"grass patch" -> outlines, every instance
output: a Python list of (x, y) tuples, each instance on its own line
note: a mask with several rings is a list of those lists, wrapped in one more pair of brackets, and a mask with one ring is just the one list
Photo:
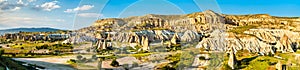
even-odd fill
[(142, 59), (140, 58), (145, 57), (151, 55), (153, 53), (140, 53), (136, 54), (133, 54), (129, 55), (132, 56), (138, 59)]
[(243, 34), (243, 32), (253, 28), (254, 28), (258, 27), (253, 25), (250, 25), (246, 26), (240, 26), (232, 29), (227, 32), (232, 32), (238, 34)]
[[(225, 59), (229, 60), (228, 59), (225, 55), (224, 57), (224, 53), (211, 53), (209, 54), (210, 56), (210, 64), (208, 65), (208, 69), (217, 69), (217, 67), (221, 67), (222, 65), (222, 61), (223, 63)], [(227, 64), (227, 63), (226, 62), (226, 64)]]
[[(299, 50), (295, 52), (298, 54), (300, 54), (300, 49), (298, 49)], [(300, 48), (300, 46), (298, 47)]]
[(274, 66), (278, 61), (282, 61), (281, 60), (273, 57), (265, 56), (262, 56), (258, 57), (250, 61), (249, 60), (249, 65), (243, 69), (247, 70), (251, 70), (253, 69), (262, 70), (267, 70), (270, 66)]

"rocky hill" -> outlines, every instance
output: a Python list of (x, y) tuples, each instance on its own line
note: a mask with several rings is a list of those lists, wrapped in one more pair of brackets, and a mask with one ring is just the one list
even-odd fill
[(138, 43), (142, 41), (142, 37), (146, 36), (150, 42), (161, 41), (168, 41), (172, 38), (174, 34), (178, 34), (181, 42), (198, 42), (200, 43), (195, 47), (199, 48), (203, 48), (208, 50), (221, 51), (228, 51), (228, 49), (233, 48), (235, 51), (240, 50), (247, 50), (251, 52), (257, 52), (263, 54), (268, 54), (276, 52), (274, 51), (289, 52), (293, 52), (297, 48), (300, 41), (300, 33), (299, 35), (300, 27), (300, 18), (294, 17), (281, 17), (271, 16), (267, 14), (240, 15), (228, 15), (224, 14), (216, 13), (210, 10), (183, 15), (159, 15), (151, 14), (143, 16), (136, 16), (125, 18), (115, 18), (101, 19), (96, 21), (92, 26), (80, 29), (76, 31), (76, 32), (85, 36), (93, 37), (99, 39), (108, 39), (114, 41), (132, 43)]

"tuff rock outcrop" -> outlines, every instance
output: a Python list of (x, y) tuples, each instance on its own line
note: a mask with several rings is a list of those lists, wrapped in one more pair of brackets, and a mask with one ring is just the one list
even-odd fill
[(229, 54), (228, 66), (232, 68), (230, 69), (235, 69), (236, 64), (237, 66), (237, 61), (233, 47), (232, 47)]
[(189, 30), (185, 32), (184, 32), (183, 36), (179, 37), (181, 38), (181, 41), (187, 42), (196, 41), (196, 43), (199, 39), (200, 35), (196, 32)]
[(142, 39), (141, 46), (142, 44), (142, 50), (147, 51), (150, 49), (149, 45), (149, 41), (147, 36), (143, 36)]
[[(291, 49), (296, 49), (300, 40), (300, 35), (297, 31), (299, 27), (300, 22), (299, 18), (278, 17), (265, 14), (245, 15), (228, 15), (224, 14), (216, 13), (210, 10), (207, 11), (192, 13), (193, 14), (179, 15), (159, 15), (151, 14), (143, 16), (136, 16), (125, 18), (119, 18), (101, 19), (96, 21), (93, 26), (88, 27), (77, 30), (75, 32), (87, 34), (88, 37), (104, 38), (111, 39), (112, 41), (133, 43), (142, 44), (142, 40), (143, 36), (147, 37), (149, 41), (153, 42), (162, 40), (167, 41), (171, 41), (170, 43), (174, 44), (178, 44), (178, 41), (189, 42), (196, 42), (200, 41), (196, 47), (199, 48), (205, 48), (206, 50), (217, 51), (228, 51), (232, 45), (234, 50), (247, 50), (251, 52), (259, 53), (263, 55), (269, 54), (273, 54), (277, 51), (286, 52), (295, 52)], [(101, 33), (106, 33), (111, 32), (110, 36), (106, 37)], [(242, 31), (237, 33), (231, 31), (232, 30)], [(254, 26), (250, 28), (246, 28), (250, 26)]]
[(179, 44), (180, 43), (180, 39), (177, 33), (175, 33), (171, 40), (171, 44)]
[(112, 43), (110, 42), (105, 41), (107, 40), (101, 40), (101, 39), (97, 41), (96, 44), (96, 48), (100, 50), (107, 49), (108, 47), (112, 47)]
[(281, 37), (281, 39), (277, 42), (276, 46), (279, 51), (284, 52), (295, 52), (295, 51), (297, 48), (297, 44), (291, 41), (290, 38), (289, 39), (287, 35), (283, 35), (283, 37)]
[(197, 48), (203, 48), (207, 50), (216, 51), (226, 51), (227, 48), (226, 47), (227, 44), (225, 38), (226, 37), (225, 34), (227, 34), (219, 30), (215, 30), (214, 32), (210, 33), (208, 37), (206, 37), (202, 38), (202, 39), (198, 44), (196, 47)]

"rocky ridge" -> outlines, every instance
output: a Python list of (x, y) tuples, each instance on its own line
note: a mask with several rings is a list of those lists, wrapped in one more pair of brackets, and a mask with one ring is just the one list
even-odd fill
[[(99, 39), (104, 38), (105, 40), (108, 33), (110, 38), (113, 41), (133, 43), (137, 43), (141, 44), (142, 40), (144, 37), (148, 38), (149, 42), (161, 41), (162, 40), (167, 41), (171, 41), (175, 34), (180, 42), (199, 42), (199, 44), (195, 47), (200, 48), (204, 48), (208, 50), (219, 51), (228, 51), (231, 45), (235, 51), (240, 50), (247, 50), (251, 52), (255, 52), (263, 54), (272, 54), (277, 51), (286, 52), (296, 52), (292, 50), (298, 47), (298, 43), (300, 42), (299, 35), (299, 24), (299, 18), (278, 17), (265, 14), (243, 15), (229, 15), (216, 13), (210, 10), (207, 11), (192, 13), (193, 14), (179, 15), (159, 15), (151, 14), (143, 16), (137, 16), (125, 18), (113, 18), (97, 20), (92, 26), (78, 30), (76, 31), (79, 33), (83, 33)], [(240, 31), (239, 33), (231, 32), (231, 30), (235, 30)], [(245, 28), (248, 26), (255, 26), (251, 28)]]

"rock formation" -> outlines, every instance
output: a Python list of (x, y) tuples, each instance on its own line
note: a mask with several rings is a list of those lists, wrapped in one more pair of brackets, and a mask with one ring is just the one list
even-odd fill
[(101, 50), (106, 49), (109, 47), (112, 47), (112, 43), (111, 42), (107, 42), (106, 40), (101, 39), (97, 41), (96, 44), (97, 49)]
[(282, 64), (282, 62), (281, 61), (277, 61), (279, 62), (275, 65), (277, 70), (288, 70), (286, 66), (287, 65)]
[(226, 34), (218, 30), (213, 31), (215, 32), (210, 33), (209, 37), (205, 38), (202, 38), (202, 42), (201, 40), (196, 47), (197, 48), (203, 48), (207, 50), (214, 51), (226, 51), (227, 48), (226, 47), (227, 44), (225, 39), (223, 38), (227, 37), (224, 35)]
[(278, 41), (276, 45), (278, 50), (282, 52), (295, 52), (294, 48), (295, 50), (297, 46), (298, 45), (294, 43), (286, 36), (288, 35), (283, 35), (283, 37), (281, 37), (280, 41)]
[[(195, 42), (200, 41), (196, 47), (199, 48), (205, 48), (206, 50), (217, 51), (226, 51), (230, 49), (230, 47), (234, 46), (233, 50), (247, 50), (250, 52), (259, 53), (263, 55), (273, 54), (277, 51), (288, 52), (294, 52), (293, 49), (297, 46), (300, 41), (300, 35), (297, 31), (299, 27), (299, 19), (282, 17), (271, 16), (266, 14), (244, 15), (228, 15), (224, 14), (216, 13), (210, 10), (206, 11), (193, 13), (192, 14), (180, 15), (159, 15), (151, 14), (143, 16), (136, 16), (125, 18), (119, 18), (101, 19), (96, 21), (93, 26), (84, 28), (76, 31), (76, 32), (92, 35), (88, 37), (98, 37), (97, 33), (115, 32), (106, 38), (112, 38), (112, 41), (134, 43), (142, 45), (144, 40), (142, 39), (143, 35), (147, 37), (149, 41), (153, 41), (170, 40), (169, 46), (176, 44), (179, 44), (180, 41), (187, 42)], [(242, 31), (238, 33), (240, 34), (231, 31), (232, 30)], [(250, 28), (247, 27), (254, 26), (256, 27)]]
[(183, 35), (182, 37), (181, 35), (181, 41), (188, 42), (194, 41), (198, 41), (199, 40), (199, 36), (198, 33), (190, 30), (186, 31)]
[(231, 68), (231, 69), (235, 69), (236, 64), (237, 66), (237, 61), (233, 47), (232, 47), (230, 51), (228, 63), (228, 66), (232, 67)]
[(180, 42), (180, 41), (179, 37), (177, 33), (175, 33), (171, 40), (171, 44), (179, 44)]
[(142, 39), (141, 46), (142, 44), (142, 50), (147, 51), (150, 49), (149, 45), (149, 41), (147, 36), (143, 36)]

